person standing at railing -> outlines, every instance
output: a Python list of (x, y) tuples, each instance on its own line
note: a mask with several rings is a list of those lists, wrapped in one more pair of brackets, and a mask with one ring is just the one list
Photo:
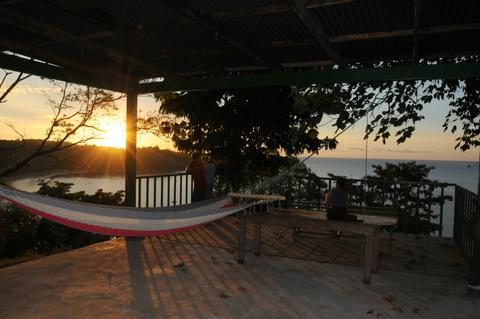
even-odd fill
[(204, 170), (206, 181), (206, 199), (214, 198), (213, 197), (213, 190), (215, 174), (215, 166), (213, 162), (211, 157), (207, 155), (206, 154), (203, 158), (203, 162)]
[(325, 203), (326, 208), (327, 212), (327, 218), (330, 220), (334, 220), (351, 221), (349, 222), (357, 221), (357, 216), (353, 215), (347, 213), (348, 195), (346, 189), (346, 181), (343, 177), (336, 180), (336, 187), (330, 191), (326, 194)]
[(191, 160), (186, 168), (186, 172), (192, 174), (193, 184), (194, 184), (192, 193), (192, 197), (191, 201), (194, 202), (205, 200), (206, 197), (207, 183), (205, 175), (204, 166), (201, 160), (199, 153), (193, 153)]

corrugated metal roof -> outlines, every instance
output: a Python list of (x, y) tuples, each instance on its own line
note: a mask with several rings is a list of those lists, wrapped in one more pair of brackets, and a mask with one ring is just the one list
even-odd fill
[[(292, 66), (313, 67), (327, 63), (332, 60), (347, 62), (398, 59), (411, 60), (414, 43), (415, 0), (301, 0), (307, 19), (289, 8), (289, 1), (275, 0), (208, 0), (188, 1), (158, 0), (46, 1), (23, 1), (0, 5), (5, 14), (0, 14), (0, 37), (14, 44), (20, 53), (38, 52), (37, 59), (56, 57), (55, 61), (68, 61), (69, 55), (76, 59), (64, 67), (95, 70), (95, 65), (101, 64), (115, 71), (128, 69), (128, 74), (138, 77), (167, 76), (189, 73), (217, 74), (244, 66), (246, 71)], [(418, 41), (419, 57), (433, 55), (455, 55), (479, 53), (480, 0), (421, 0), (420, 25)], [(35, 25), (50, 27), (64, 32), (60, 38), (53, 32), (39, 32)], [(8, 45), (3, 44), (3, 49), (8, 50)]]

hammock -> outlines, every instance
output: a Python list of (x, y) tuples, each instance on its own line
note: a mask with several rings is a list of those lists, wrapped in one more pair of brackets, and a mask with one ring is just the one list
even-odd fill
[(246, 203), (235, 205), (229, 197), (223, 197), (186, 205), (158, 208), (140, 208), (99, 205), (61, 199), (21, 191), (0, 184), (0, 198), (6, 199), (14, 204), (42, 217), (73, 228), (91, 232), (122, 236), (152, 236), (185, 230), (205, 224), (243, 210), (251, 206), (264, 202), (271, 202), (272, 200), (257, 198), (255, 202)]

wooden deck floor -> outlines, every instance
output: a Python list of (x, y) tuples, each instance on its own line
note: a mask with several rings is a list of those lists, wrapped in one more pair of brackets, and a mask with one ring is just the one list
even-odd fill
[(417, 238), (413, 236), (395, 235), (392, 256), (386, 255), (387, 242), (382, 241), (381, 267), (370, 285), (364, 285), (361, 280), (362, 268), (358, 266), (360, 258), (357, 247), (361, 242), (357, 239), (341, 237), (340, 239), (307, 237), (293, 240), (289, 229), (266, 227), (264, 248), (267, 255), (256, 257), (247, 252), (245, 265), (235, 263), (236, 223), (233, 217), (193, 230), (157, 238), (117, 239), (5, 268), (0, 269), (0, 319), (59, 318), (246, 318), (449, 318), (472, 319), (480, 313), (480, 301), (465, 294), (467, 272), (459, 255), (451, 241), (437, 238)]

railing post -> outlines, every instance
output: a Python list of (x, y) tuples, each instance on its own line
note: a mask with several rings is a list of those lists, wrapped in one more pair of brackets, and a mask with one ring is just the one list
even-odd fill
[(136, 191), (136, 144), (137, 136), (136, 138), (137, 124), (137, 93), (135, 90), (129, 89), (127, 93), (126, 118), (126, 137), (125, 160), (125, 206), (135, 207)]
[(440, 210), (439, 222), (440, 224), (439, 237), (442, 237), (443, 229), (443, 223), (444, 205), (444, 195), (445, 185), (441, 185), (441, 193)]
[(149, 207), (149, 193), (150, 189), (149, 185), (150, 183), (150, 179), (148, 176), (146, 179), (146, 203), (145, 207)]
[(478, 182), (477, 189), (476, 212), (476, 216), (474, 226), (475, 241), (474, 244), (475, 245), (474, 250), (474, 260), (472, 264), (474, 271), (472, 285), (477, 287), (476, 291), (478, 295), (480, 292), (480, 153), (479, 151), (478, 168)]
[(185, 175), (180, 175), (179, 178), (180, 178), (179, 183), (179, 203), (180, 205), (184, 203), (182, 201), (183, 195), (182, 197), (183, 193), (183, 176)]
[(137, 206), (140, 207), (141, 207), (142, 190), (142, 178), (139, 178), (138, 181), (138, 201)]
[(156, 202), (157, 204), (157, 177), (154, 177), (154, 189), (153, 194), (154, 192), (153, 197), (153, 207), (157, 207)]

